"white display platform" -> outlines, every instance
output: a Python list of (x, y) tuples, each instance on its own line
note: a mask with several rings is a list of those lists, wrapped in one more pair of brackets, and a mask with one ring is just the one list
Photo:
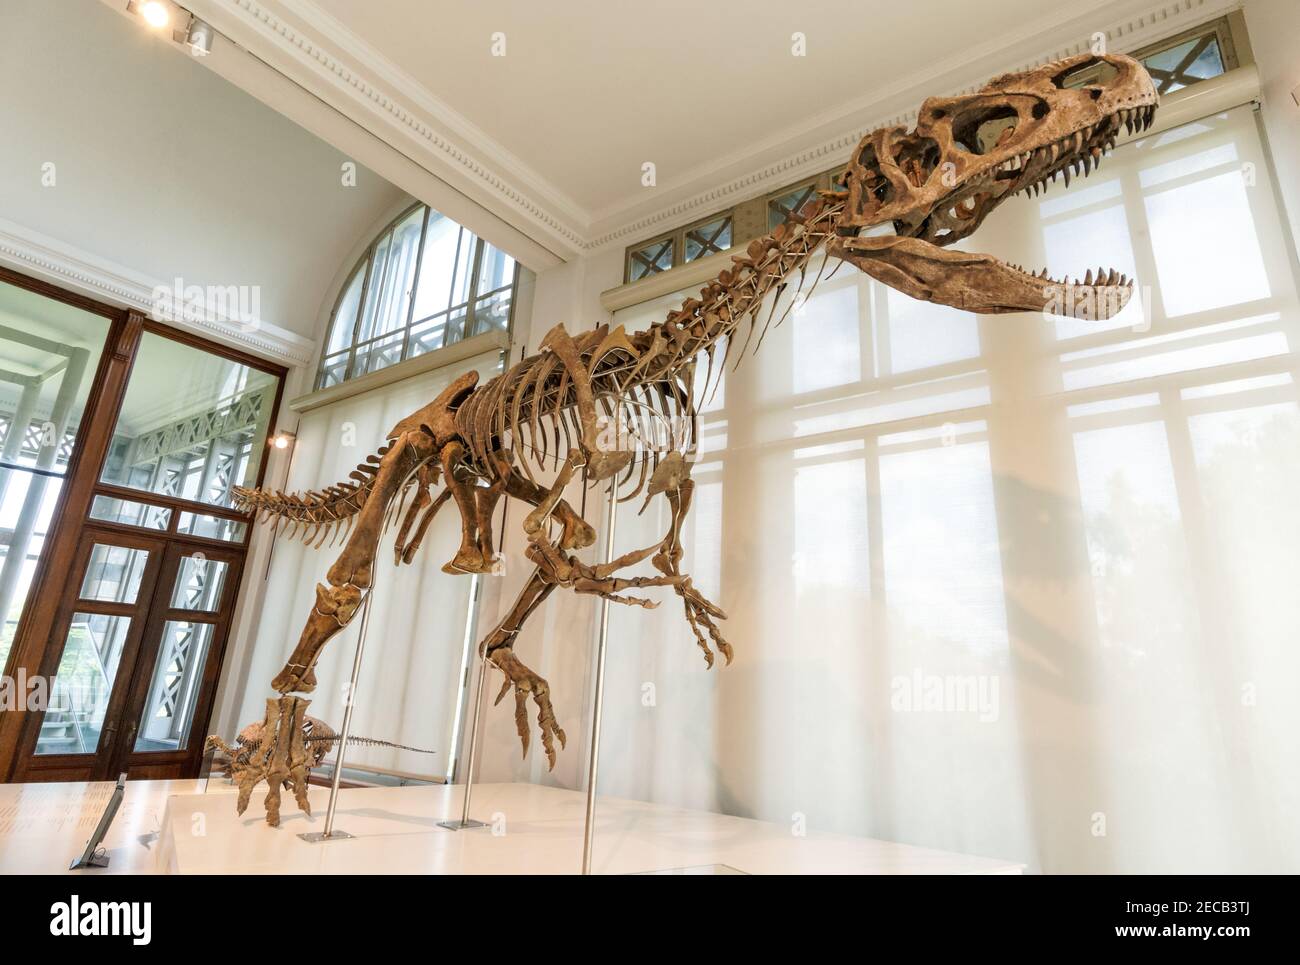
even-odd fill
[[(170, 797), (159, 849), (160, 870), (176, 873), (409, 874), (539, 874), (578, 873), (581, 861), (585, 794), (530, 784), (488, 784), (475, 787), (471, 816), (492, 825), (485, 829), (450, 831), (436, 827), (439, 821), (459, 818), (463, 791), (460, 786), (342, 789), (334, 827), (356, 837), (309, 844), (298, 833), (323, 829), (328, 788), (314, 787), (309, 791), (315, 816), (307, 817), (286, 795), (279, 829), (264, 824), (261, 793), (255, 794), (244, 817), (236, 817), (232, 789), (214, 786), (212, 792)], [(603, 874), (660, 872), (727, 873), (725, 866), (743, 873), (1017, 874), (1022, 865), (863, 838), (811, 832), (795, 837), (789, 826), (626, 800), (599, 798), (593, 872)]]
[[(0, 874), (68, 874), (71, 861), (83, 851), (113, 793), (115, 782), (77, 782), (0, 784)], [(159, 835), (168, 798), (175, 793), (191, 795), (201, 792), (207, 782), (199, 780), (151, 781), (128, 781), (120, 808), (103, 842), (110, 860), (107, 869), (81, 869), (70, 873), (82, 875), (154, 873), (158, 865)]]

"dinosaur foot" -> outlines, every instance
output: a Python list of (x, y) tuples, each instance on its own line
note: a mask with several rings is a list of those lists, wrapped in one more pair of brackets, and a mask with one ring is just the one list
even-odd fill
[(231, 754), (230, 774), (238, 788), (236, 810), (241, 816), (247, 809), (253, 790), (264, 780), (267, 785), (265, 807), (267, 824), (279, 826), (282, 789), (289, 789), (302, 812), (311, 814), (307, 793), (309, 772), (314, 758), (306, 742), (306, 708), (311, 701), (298, 697), (281, 696), (266, 700), (266, 715), (260, 726), (252, 725), (243, 732), (251, 738), (248, 744), (235, 748), (230, 748), (217, 738), (209, 738), (209, 746), (217, 746)]
[(549, 686), (546, 680), (529, 669), (516, 658), (511, 648), (502, 646), (488, 653), (488, 659), (504, 673), (506, 678), (493, 704), (499, 704), (509, 690), (514, 687), (516, 704), (515, 719), (525, 757), (530, 743), (527, 709), (527, 697), (531, 695), (538, 709), (537, 721), (548, 762), (548, 769), (553, 769), (556, 762), (555, 739), (562, 749), (566, 743), (566, 735), (557, 723), (549, 696)]
[(471, 545), (460, 549), (454, 558), (441, 568), (443, 572), (452, 575), (460, 575), (470, 573), (487, 573), (492, 571), (494, 561), (488, 557), (477, 547)]
[(290, 662), (274, 678), (271, 685), (273, 690), (281, 694), (286, 694), (294, 692), (309, 693), (313, 691), (317, 684), (317, 679), (313, 668)]

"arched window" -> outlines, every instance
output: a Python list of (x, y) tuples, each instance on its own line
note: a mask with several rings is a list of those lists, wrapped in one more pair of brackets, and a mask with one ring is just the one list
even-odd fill
[(354, 268), (335, 306), (317, 380), (317, 388), (325, 388), (488, 331), (508, 329), (517, 273), (515, 260), (426, 205), (415, 204), (381, 232)]

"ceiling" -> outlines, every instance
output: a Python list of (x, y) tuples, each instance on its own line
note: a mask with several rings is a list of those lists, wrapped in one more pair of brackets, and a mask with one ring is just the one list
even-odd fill
[[(595, 0), (569, 0), (559, 5), (526, 0), (453, 5), (404, 0), (365, 4), (349, 0), (309, 0), (316, 8), (518, 159), (593, 220), (642, 199), (641, 165), (652, 160), (662, 184), (696, 177), (729, 156), (751, 154), (765, 142), (807, 127), (824, 113), (850, 113), (866, 99), (923, 69), (931, 72), (952, 58), (969, 56), (975, 44), (1014, 34), (1095, 4), (1073, 0), (931, 0), (925, 4), (834, 0), (722, 0), (659, 0), (650, 6)], [(792, 56), (792, 33), (806, 35), (806, 56)], [(492, 56), (492, 36), (504, 33), (506, 56)], [(315, 21), (342, 40), (344, 35), (319, 19)], [(305, 11), (305, 1), (288, 4)]]
[[(906, 120), (924, 96), (965, 90), (997, 73), (1086, 49), (1100, 33), (1114, 49), (1130, 49), (1219, 14), (1236, 0), (929, 0), (923, 4), (873, 0), (804, 0), (662, 0), (648, 7), (597, 0), (568, 0), (561, 5), (515, 0), (469, 3), (333, 0), (188, 0), (192, 8), (226, 35), (461, 193), (562, 258), (631, 242), (843, 163), (858, 136), (880, 123)], [(643, 164), (654, 163), (656, 184), (642, 185)], [(805, 57), (791, 51), (796, 33), (804, 34)]]
[[(405, 193), (362, 166), (355, 186), (343, 187), (339, 173), (348, 156), (221, 77), (177, 45), (165, 42), (125, 12), (125, 3), (110, 5), (89, 0), (3, 0), (0, 4), (0, 63), (9, 82), (0, 86), (0, 124), (5, 136), (0, 158), (0, 259), (18, 270), (112, 303), (153, 313), (156, 289), (239, 290), (242, 316), (178, 325), (293, 365), (310, 363), (318, 330), (335, 294), (335, 276), (356, 259), (353, 250), (403, 198)], [(49, 188), (33, 173), (47, 170), (55, 184)]]

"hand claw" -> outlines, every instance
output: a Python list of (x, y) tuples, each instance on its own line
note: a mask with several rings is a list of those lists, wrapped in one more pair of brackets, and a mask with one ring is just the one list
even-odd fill
[(516, 726), (521, 742), (523, 756), (527, 755), (530, 744), (530, 731), (527, 716), (527, 700), (530, 693), (538, 709), (538, 725), (549, 768), (553, 769), (556, 762), (554, 741), (557, 737), (562, 749), (566, 743), (566, 736), (557, 723), (549, 696), (549, 686), (545, 680), (522, 664), (513, 654), (509, 647), (501, 647), (489, 653), (489, 658), (507, 676), (497, 699), (498, 703), (513, 686), (516, 700), (515, 716)]

